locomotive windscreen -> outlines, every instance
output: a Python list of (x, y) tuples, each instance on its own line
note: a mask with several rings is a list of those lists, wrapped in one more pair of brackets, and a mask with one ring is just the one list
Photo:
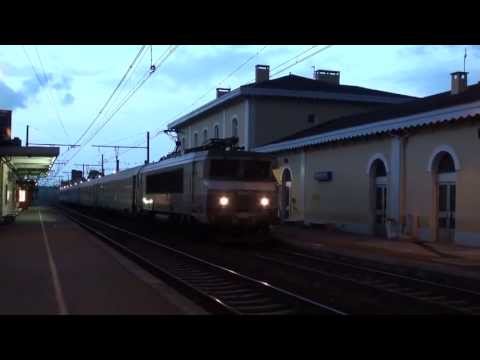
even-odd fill
[(212, 159), (210, 162), (210, 170), (209, 177), (213, 179), (231, 180), (254, 181), (271, 181), (273, 178), (271, 167), (271, 163), (269, 161), (261, 160), (247, 160), (225, 159)]
[(146, 193), (183, 193), (183, 169), (179, 169), (177, 170), (164, 172), (151, 175), (146, 177)]

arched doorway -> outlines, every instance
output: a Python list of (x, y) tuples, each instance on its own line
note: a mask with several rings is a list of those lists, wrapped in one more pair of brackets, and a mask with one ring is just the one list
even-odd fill
[(283, 220), (287, 220), (291, 215), (291, 183), (292, 185), (291, 177), (291, 173), (289, 169), (284, 169), (282, 176), (281, 190), (280, 203), (280, 218)]
[(452, 243), (454, 239), (456, 223), (456, 219), (455, 215), (456, 209), (456, 172), (455, 163), (450, 153), (443, 151), (436, 155), (432, 165), (434, 171), (435, 195), (435, 204), (437, 241), (444, 243)]
[(373, 204), (374, 234), (380, 236), (386, 236), (386, 224), (388, 204), (388, 180), (386, 167), (384, 162), (380, 159), (377, 159), (372, 163), (370, 171), (373, 185)]

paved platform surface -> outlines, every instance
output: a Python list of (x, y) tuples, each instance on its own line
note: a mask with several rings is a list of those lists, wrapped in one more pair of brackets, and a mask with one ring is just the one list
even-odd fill
[(17, 217), (16, 223), (0, 227), (0, 314), (112, 314), (129, 315), (154, 314), (159, 315), (202, 314), (206, 313), (194, 304), (117, 252), (52, 208), (44, 207), (33, 207)]
[(420, 242), (416, 242), (409, 240), (390, 240), (369, 236), (353, 234), (334, 230), (329, 230), (293, 224), (284, 224), (274, 227), (273, 234), (278, 240), (296, 248), (309, 251), (325, 251), (342, 255), (365, 259), (376, 262), (400, 266), (404, 265), (435, 272), (480, 280), (480, 248), (476, 248)]

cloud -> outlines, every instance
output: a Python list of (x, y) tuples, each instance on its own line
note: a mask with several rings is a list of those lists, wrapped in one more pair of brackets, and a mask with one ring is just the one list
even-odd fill
[(17, 108), (26, 108), (26, 103), (27, 97), (21, 92), (17, 92), (9, 87), (8, 85), (1, 81), (0, 82), (0, 109), (6, 109), (13, 110)]
[[(57, 91), (67, 91), (61, 102), (64, 105), (71, 105), (74, 101), (74, 97), (69, 91), (72, 87), (73, 78), (68, 75), (57, 76), (52, 73), (45, 74), (38, 69), (35, 75), (30, 67), (20, 67), (4, 62), (0, 62), (0, 73), (4, 75), (4, 79), (0, 80), (0, 108), (16, 109), (17, 108), (26, 108), (29, 100), (35, 97), (43, 88), (50, 87)], [(15, 90), (5, 83), (5, 77), (26, 77), (30, 76), (21, 83), (21, 89)]]
[(20, 67), (11, 64), (6, 62), (0, 62), (0, 72), (2, 72), (5, 76), (20, 77), (31, 76), (32, 71), (31, 67), (26, 66)]
[(71, 88), (71, 86), (72, 78), (64, 75), (52, 85), (53, 88), (57, 90), (70, 90)]
[[(0, 107), (9, 109), (24, 108), (27, 106), (28, 101), (36, 96), (42, 89), (51, 84), (54, 78), (53, 74), (50, 73), (43, 76), (39, 74), (39, 79), (35, 76), (23, 81), (21, 90), (16, 91), (9, 86), (4, 82), (0, 81)], [(71, 87), (71, 78), (64, 76), (51, 86), (57, 90), (69, 90)], [(74, 97), (69, 93), (67, 93), (62, 100), (62, 104), (67, 105), (73, 103)]]
[(74, 96), (69, 93), (67, 93), (64, 97), (61, 102), (62, 102), (63, 105), (69, 105), (73, 103), (74, 101)]
[(31, 78), (24, 81), (23, 84), (23, 90), (22, 92), (28, 97), (30, 97), (36, 95), (40, 90), (42, 88), (46, 86), (51, 82), (53, 78), (53, 74), (46, 74), (46, 76), (42, 76), (41, 74), (37, 74), (40, 76), (38, 78), (35, 76)]

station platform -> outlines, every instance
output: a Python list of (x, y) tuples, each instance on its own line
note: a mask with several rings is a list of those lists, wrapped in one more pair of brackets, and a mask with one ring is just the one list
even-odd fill
[(206, 314), (203, 310), (168, 286), (102, 242), (53, 208), (37, 206), (29, 209), (18, 216), (14, 224), (0, 226), (0, 281), (1, 285), (0, 308), (0, 315), (52, 315), (56, 314), (73, 315), (87, 314), (92, 315), (163, 315)]
[(273, 235), (279, 241), (289, 246), (303, 251), (325, 253), (354, 258), (397, 267), (406, 267), (420, 271), (428, 271), (440, 275), (450, 275), (475, 281), (480, 280), (480, 248), (474, 248), (455, 245), (448, 245), (433, 243), (420, 242), (409, 240), (389, 240), (377, 237), (347, 233), (336, 230), (330, 230), (314, 227), (308, 227), (297, 224), (279, 224), (273, 230)]

